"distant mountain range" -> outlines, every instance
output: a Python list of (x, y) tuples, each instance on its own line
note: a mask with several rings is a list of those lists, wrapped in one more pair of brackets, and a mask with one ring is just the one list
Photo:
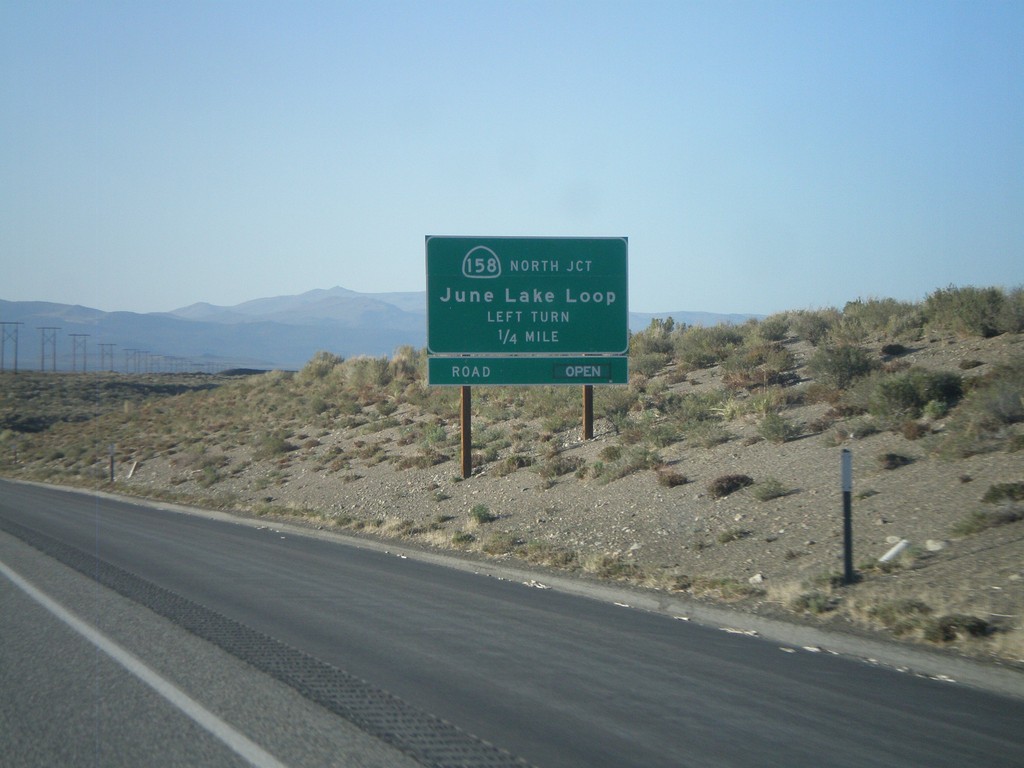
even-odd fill
[[(426, 342), (426, 296), (424, 292), (366, 294), (338, 287), (312, 290), (298, 295), (260, 298), (229, 307), (198, 303), (166, 313), (105, 312), (81, 306), (42, 302), (15, 302), (0, 300), (0, 319), (3, 323), (3, 367), (12, 371), (15, 357), (14, 330), (18, 333), (17, 357), (20, 370), (52, 369), (55, 350), (57, 370), (112, 369), (119, 371), (222, 370), (226, 368), (299, 369), (318, 351), (326, 350), (344, 357), (389, 355), (400, 345), (422, 348)], [(653, 318), (671, 318), (692, 326), (742, 322), (757, 315), (680, 312), (630, 313), (629, 322), (633, 332), (647, 327)], [(42, 327), (59, 328), (55, 331), (41, 331)]]

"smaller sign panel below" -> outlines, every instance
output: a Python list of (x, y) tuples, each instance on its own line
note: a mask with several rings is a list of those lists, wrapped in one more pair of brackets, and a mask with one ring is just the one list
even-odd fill
[(628, 384), (628, 360), (626, 356), (552, 357), (445, 357), (435, 356), (428, 358), (428, 384), (433, 385), (463, 386), (542, 385)]

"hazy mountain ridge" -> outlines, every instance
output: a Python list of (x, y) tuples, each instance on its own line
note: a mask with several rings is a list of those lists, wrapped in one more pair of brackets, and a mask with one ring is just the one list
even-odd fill
[[(301, 294), (253, 299), (233, 306), (221, 306), (201, 302), (167, 312), (137, 313), (120, 311), (108, 312), (83, 306), (36, 301), (24, 302), (0, 301), (0, 321), (19, 323), (19, 368), (38, 368), (41, 357), (40, 326), (57, 327), (57, 369), (70, 370), (73, 362), (69, 334), (86, 334), (87, 371), (101, 367), (100, 344), (114, 344), (114, 370), (126, 370), (125, 350), (144, 350), (154, 356), (176, 358), (223, 367), (299, 368), (321, 349), (346, 357), (361, 355), (389, 355), (402, 344), (420, 348), (426, 344), (426, 292), (361, 293), (337, 286), (329, 289), (315, 289)], [(630, 313), (630, 329), (636, 331), (647, 327), (653, 318), (673, 317), (679, 323), (707, 325), (742, 322), (755, 315), (679, 311), (659, 313)], [(13, 366), (13, 341), (6, 339), (6, 366)], [(157, 366), (172, 365), (159, 360)]]

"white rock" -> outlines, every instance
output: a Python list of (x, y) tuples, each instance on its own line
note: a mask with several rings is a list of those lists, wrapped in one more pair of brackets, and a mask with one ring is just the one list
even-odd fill
[(926, 551), (937, 552), (945, 549), (947, 545), (947, 541), (930, 539), (925, 542)]
[(748, 582), (752, 584), (760, 584), (764, 582), (765, 578), (763, 574), (759, 572), (754, 575), (748, 579)]

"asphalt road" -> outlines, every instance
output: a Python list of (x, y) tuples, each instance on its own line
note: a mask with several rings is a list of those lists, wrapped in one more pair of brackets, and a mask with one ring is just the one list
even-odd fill
[[(116, 617), (124, 613), (130, 626), (152, 623), (165, 651), (146, 660), (173, 681), (194, 680), (184, 688), (223, 718), (228, 728), (243, 732), (286, 765), (315, 765), (334, 749), (353, 750), (339, 765), (399, 764), (411, 755), (423, 764), (496, 765), (523, 761), (541, 768), (568, 766), (815, 766), (1021, 766), (1024, 762), (1024, 701), (827, 654), (815, 653), (550, 589), (539, 589), (327, 539), (164, 510), (92, 495), (0, 482), (0, 561), (36, 585), (67, 569), (23, 545), (22, 538), (50, 542), (51, 554), (111, 587), (90, 587), (120, 610), (91, 612), (113, 638), (132, 634)], [(129, 754), (175, 748), (207, 751), (182, 756), (178, 764), (230, 765), (243, 758), (214, 730), (199, 728), (166, 698), (160, 698), (0, 573), (3, 705), (0, 741), (55, 756), (80, 712), (79, 731), (106, 745), (95, 724), (118, 722), (106, 709), (130, 710), (140, 733)], [(269, 711), (232, 687), (265, 687), (285, 696), (286, 704)], [(324, 739), (300, 737), (306, 727), (344, 742), (321, 752), (294, 747)], [(50, 589), (80, 610), (100, 599), (74, 600), (74, 588)], [(199, 675), (190, 658), (207, 658), (211, 672)], [(10, 713), (35, 708), (39, 716), (12, 721)], [(66, 700), (60, 717), (46, 717), (47, 706)], [(192, 648), (179, 670), (170, 660)], [(65, 578), (88, 590), (80, 573)], [(23, 765), (71, 763), (27, 759)], [(196, 611), (207, 617), (189, 632)], [(137, 639), (126, 647), (149, 648)]]

